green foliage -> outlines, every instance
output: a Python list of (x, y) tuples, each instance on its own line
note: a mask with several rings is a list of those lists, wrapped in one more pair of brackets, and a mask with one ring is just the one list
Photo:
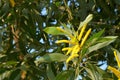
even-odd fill
[[(105, 74), (101, 74), (100, 68), (95, 67), (97, 66), (94, 67), (90, 64), (86, 63), (90, 61), (88, 60), (86, 59), (88, 58), (92, 56), (87, 57), (88, 53), (90, 53), (94, 51), (97, 51), (99, 49), (104, 48), (104, 47), (109, 45), (110, 43), (114, 42), (117, 37), (118, 36), (111, 36), (101, 37), (104, 31), (105, 30), (103, 30), (99, 31), (99, 32), (95, 34), (86, 41), (88, 42), (85, 42), (85, 44), (83, 48), (79, 54), (80, 54), (78, 58), (74, 61), (75, 60), (71, 61), (74, 63), (70, 65), (76, 66), (75, 69), (76, 69), (75, 72), (75, 78), (80, 75), (82, 69), (79, 69), (80, 67), (83, 68), (83, 66), (79, 66), (79, 62), (80, 63), (88, 66), (85, 66), (86, 74), (89, 74), (89, 79), (94, 80), (103, 80), (103, 75)], [(56, 35), (61, 35), (63, 31), (64, 32), (66, 32), (66, 34), (62, 34), (65, 36), (68, 36), (72, 34), (70, 34), (69, 34), (70, 33), (71, 33), (72, 33), (72, 31), (73, 29), (73, 27), (71, 27), (72, 29), (68, 28), (67, 29), (67, 25), (64, 24), (63, 29), (61, 28), (58, 29), (58, 27), (48, 27), (47, 28), (46, 27), (44, 31), (49, 34)], [(90, 16), (92, 15), (89, 15), (85, 20), (85, 21), (83, 21), (80, 25), (82, 24), (83, 25), (79, 27), (84, 27), (84, 25), (88, 23), (88, 22), (86, 23), (87, 20), (86, 20), (87, 18), (89, 22), (90, 21), (91, 17)], [(53, 30), (53, 28), (55, 29), (56, 28), (56, 32), (51, 30)], [(74, 35), (76, 35), (75, 33), (78, 31), (74, 32), (73, 33)], [(87, 60), (83, 61), (83, 59), (85, 59)], [(69, 63), (65, 64), (68, 65), (69, 65)], [(69, 32), (69, 33), (68, 34), (68, 35), (67, 34), (67, 32)], [(60, 31), (62, 31), (61, 34)], [(103, 73), (105, 73), (104, 70)], [(109, 78), (109, 76), (106, 77)], [(58, 31), (58, 34), (55, 33), (57, 33)], [(48, 60), (51, 61), (53, 60)], [(62, 73), (61, 76), (63, 75)], [(64, 78), (67, 79), (69, 78)], [(57, 56), (56, 57), (57, 59)]]
[(35, 61), (36, 65), (37, 65), (44, 62), (50, 63), (51, 62), (62, 62), (66, 60), (67, 58), (68, 57), (60, 53), (50, 53), (48, 54), (47, 54), (41, 57), (36, 60)]
[(64, 71), (63, 71), (56, 76), (55, 80), (62, 80), (60, 79), (64, 80), (68, 79), (69, 80), (73, 80), (74, 78), (74, 71), (72, 70), (66, 70)]
[(85, 69), (88, 73), (87, 76), (92, 80), (111, 80), (106, 72), (101, 69), (95, 65), (93, 64), (87, 63), (87, 67), (85, 67)]
[(98, 43), (94, 45), (89, 47), (88, 52), (89, 53), (93, 51), (97, 50), (106, 46), (113, 42), (114, 42), (117, 37), (115, 36), (109, 36), (107, 37), (99, 38), (99, 40), (95, 42)]
[[(120, 19), (119, 15), (120, 7), (119, 9), (120, 1), (118, 0), (0, 0), (0, 80), (62, 80), (73, 80), (80, 77), (83, 80), (116, 80), (116, 77), (109, 71), (104, 67), (104, 71), (99, 67), (105, 64), (116, 67), (116, 63), (113, 54), (113, 50), (119, 51), (120, 45)], [(69, 40), (68, 35), (81, 29), (81, 27), (88, 23), (86, 31), (88, 28), (92, 28), (92, 31), (89, 37), (85, 43), (80, 53), (80, 58), (77, 57), (73, 60), (67, 64), (65, 62), (68, 57), (62, 50), (62, 48), (70, 46), (69, 44), (55, 44), (56, 40), (61, 40), (65, 39)], [(58, 28), (64, 29), (66, 31), (59, 30)], [(102, 62), (102, 65), (97, 63)]]
[(65, 33), (57, 29), (57, 27), (49, 27), (47, 28), (46, 28), (43, 30), (49, 34), (56, 35), (64, 35)]

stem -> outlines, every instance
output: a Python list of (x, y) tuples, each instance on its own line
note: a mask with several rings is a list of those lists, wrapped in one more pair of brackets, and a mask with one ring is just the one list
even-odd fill
[(78, 63), (80, 63), (82, 59), (82, 55), (80, 54), (78, 59), (77, 66), (75, 73), (75, 78), (77, 78), (77, 77), (82, 70), (79, 70), (80, 64)]
[(63, 0), (64, 4), (65, 4), (66, 10), (68, 13), (68, 19), (69, 17), (68, 23), (70, 19), (71, 21), (73, 19), (72, 14), (70, 9), (67, 5), (65, 0)]

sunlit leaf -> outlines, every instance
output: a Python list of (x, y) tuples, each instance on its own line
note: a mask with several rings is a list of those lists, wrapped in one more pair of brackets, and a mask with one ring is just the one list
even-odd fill
[(66, 61), (67, 57), (66, 55), (58, 53), (51, 53), (47, 54), (34, 61), (37, 66), (39, 63), (48, 62), (55, 62), (53, 61), (59, 62)]
[(90, 47), (88, 49), (89, 52), (88, 53), (92, 52), (93, 51), (97, 50), (106, 46), (113, 42), (114, 42), (117, 37), (118, 36), (108, 36), (110, 37), (105, 37), (101, 40), (102, 42), (101, 43), (97, 43), (97, 44)]
[(59, 27), (48, 27), (44, 29), (45, 32), (49, 34), (56, 35), (65, 35), (66, 33), (65, 32), (58, 29), (57, 28)]
[(4, 55), (0, 54), (0, 58), (7, 56), (5, 55)]
[(81, 24), (79, 26), (78, 30), (80, 30), (80, 29), (83, 25), (87, 24), (92, 20), (93, 16), (92, 14), (89, 14), (83, 22), (81, 22)]
[(5, 73), (0, 74), (0, 80), (4, 80), (5, 78), (9, 78), (11, 71), (10, 70), (8, 71), (3, 72)]
[[(112, 53), (114, 53), (110, 50), (111, 44), (108, 50), (107, 50), (102, 47), (109, 45), (114, 40), (108, 37), (101, 37), (102, 33), (103, 36), (110, 35), (114, 35), (119, 36), (120, 26), (119, 28), (120, 22), (120, 15), (119, 11), (120, 11), (119, 5), (120, 1), (118, 0), (63, 0), (65, 1), (59, 0), (0, 0), (0, 80), (54, 80), (56, 76), (56, 80), (75, 80), (76, 75), (80, 73), (80, 80), (92, 80), (99, 79), (100, 74), (103, 78), (104, 77), (108, 79), (100, 79), (103, 80), (111, 80), (110, 78), (114, 77), (112, 80), (117, 80), (114, 74), (109, 78), (106, 77), (105, 71), (102, 71), (98, 66), (97, 68), (93, 65), (87, 66), (87, 71), (83, 70), (87, 63), (92, 60), (93, 63), (97, 64), (98, 61), (105, 60), (106, 64), (107, 63), (116, 67), (114, 57)], [(70, 47), (74, 44), (67, 43), (59, 44), (55, 44), (56, 40), (61, 40), (65, 39), (70, 40), (74, 42), (78, 42), (80, 44), (84, 37), (86, 32), (89, 28), (93, 28), (92, 29), (91, 33), (82, 47), (81, 47), (77, 57), (73, 60), (68, 63), (67, 68), (65, 62), (69, 55), (60, 54), (63, 47)], [(84, 24), (88, 24), (88, 26), (84, 32), (80, 41), (78, 37), (75, 41), (72, 37), (77, 37), (81, 31), (80, 29)], [(119, 50), (120, 44), (119, 37), (112, 46)], [(103, 57), (99, 57), (98, 53), (102, 53), (106, 50), (105, 54), (102, 54)], [(95, 51), (89, 55), (84, 55), (87, 51), (88, 49), (88, 53)], [(48, 53), (48, 49), (52, 49), (52, 53)], [(91, 78), (89, 73), (93, 74), (94, 78)], [(43, 32), (50, 34), (55, 35), (55, 36), (48, 35)], [(112, 72), (108, 71), (108, 74), (112, 75)], [(69, 51), (71, 54), (72, 47)], [(96, 56), (96, 58), (92, 59), (93, 56)], [(71, 16), (74, 19), (70, 20)], [(73, 49), (78, 51), (80, 49)], [(24, 75), (25, 79), (21, 77)], [(84, 52), (83, 56), (80, 55)], [(20, 71), (25, 71), (25, 75), (23, 72)], [(105, 28), (105, 33), (103, 29), (103, 28)], [(60, 36), (64, 34), (66, 36)], [(65, 66), (66, 70), (63, 70)], [(91, 14), (87, 16), (90, 12)], [(93, 19), (92, 23), (90, 21)], [(81, 23), (79, 26), (79, 22)], [(68, 52), (67, 51), (62, 53)], [(101, 75), (104, 74), (105, 76)]]
[(0, 66), (0, 67), (5, 66), (9, 66), (16, 65), (20, 62), (14, 61), (6, 61), (8, 62), (3, 62)]

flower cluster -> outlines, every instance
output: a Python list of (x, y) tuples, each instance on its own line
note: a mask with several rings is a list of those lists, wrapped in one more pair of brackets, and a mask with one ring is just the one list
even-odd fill
[(81, 50), (84, 44), (88, 37), (91, 32), (91, 27), (85, 34), (85, 28), (86, 30), (87, 23), (85, 24), (80, 28), (79, 27), (77, 31), (75, 31), (72, 27), (72, 29), (65, 27), (63, 28), (65, 29), (63, 29), (59, 27), (57, 27), (57, 29), (65, 33), (66, 33), (69, 38), (69, 40), (59, 40), (55, 43), (69, 43), (69, 47), (66, 47), (61, 50), (63, 51), (67, 51), (66, 54), (66, 55), (70, 55), (66, 61), (66, 63), (67, 63), (73, 59), (77, 57), (79, 57), (79, 53)]
[[(120, 80), (120, 71), (113, 67), (109, 66), (108, 65), (108, 69), (112, 71), (118, 78), (118, 80)], [(114, 51), (114, 55), (116, 59), (119, 69), (120, 67), (120, 58), (118, 56), (116, 51)]]

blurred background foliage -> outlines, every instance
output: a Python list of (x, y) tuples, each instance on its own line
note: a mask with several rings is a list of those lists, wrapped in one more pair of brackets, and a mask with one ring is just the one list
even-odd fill
[[(118, 37), (115, 42), (103, 48), (93, 52), (89, 56), (93, 55), (90, 60), (93, 64), (88, 64), (85, 68), (86, 71), (83, 70), (79, 77), (82, 80), (89, 80), (93, 79), (97, 80), (101, 80), (104, 78), (101, 78), (101, 77), (105, 77), (108, 76), (106, 80), (116, 80), (114, 75), (110, 71), (106, 70), (107, 65), (116, 66), (116, 62), (114, 58), (113, 52), (111, 49), (112, 47), (120, 51), (120, 17), (120, 0), (0, 0), (0, 80), (55, 80), (74, 80), (74, 69), (72, 65), (70, 66), (70, 70), (66, 70), (63, 68), (65, 68), (64, 59), (62, 59), (62, 55), (60, 54), (60, 57), (57, 56), (58, 59), (55, 59), (56, 55), (50, 55), (47, 53), (64, 53), (60, 49), (69, 44), (65, 44), (59, 45), (54, 43), (58, 39), (66, 39), (66, 37), (64, 36), (54, 36), (46, 34), (43, 30), (44, 28), (52, 26), (57, 26), (57, 27), (61, 26), (61, 22), (67, 25), (68, 23), (72, 24), (76, 31), (80, 23), (80, 21), (82, 21), (86, 18), (88, 14), (93, 14), (93, 19), (89, 24), (87, 28), (92, 28), (92, 32), (91, 35), (96, 33), (102, 30), (103, 29), (105, 29), (103, 36), (118, 36)], [(35, 61), (39, 58), (43, 56), (46, 58), (45, 54), (48, 54), (46, 62), (45, 60), (41, 61), (37, 66), (34, 62)], [(100, 79), (96, 78), (97, 74), (95, 77), (94, 75), (99, 73), (100, 77)], [(49, 61), (48, 57), (50, 57), (54, 59), (50, 60)], [(101, 67), (105, 70), (100, 69), (101, 65), (105, 67)], [(89, 76), (94, 76), (94, 78), (93, 78)], [(98, 70), (98, 72), (94, 71)], [(110, 78), (112, 79), (108, 79), (108, 77)]]

